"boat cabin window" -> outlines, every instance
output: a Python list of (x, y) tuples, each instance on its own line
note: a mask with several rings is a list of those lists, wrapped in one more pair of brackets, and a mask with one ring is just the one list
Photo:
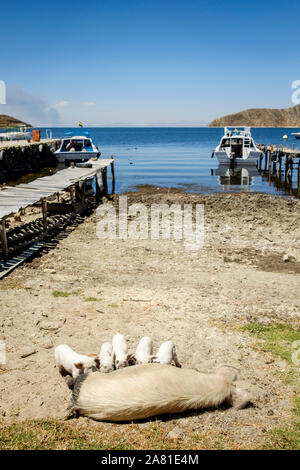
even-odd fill
[(222, 147), (230, 147), (230, 139), (222, 139), (221, 146)]
[(87, 147), (91, 147), (92, 145), (91, 141), (89, 139), (85, 139), (87, 140), (84, 140), (84, 146)]
[(63, 139), (62, 148), (60, 149), (65, 150), (66, 150), (66, 146), (69, 144), (70, 140), (71, 139), (65, 139), (64, 141)]
[(83, 140), (73, 139), (67, 139), (63, 141), (62, 150), (64, 151), (68, 151), (70, 150), (69, 146), (67, 149), (68, 144), (72, 141), (73, 145), (73, 147), (75, 150), (76, 151), (82, 151), (83, 147)]

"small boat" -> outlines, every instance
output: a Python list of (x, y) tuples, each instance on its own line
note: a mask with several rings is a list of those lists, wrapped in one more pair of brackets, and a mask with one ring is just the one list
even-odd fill
[(63, 138), (60, 147), (54, 154), (56, 158), (59, 163), (82, 162), (88, 161), (92, 158), (99, 158), (101, 153), (96, 145), (92, 141), (91, 137), (83, 136), (70, 136), (66, 138)]
[(220, 143), (213, 152), (212, 156), (216, 156), (220, 164), (228, 164), (233, 166), (237, 164), (248, 165), (255, 165), (258, 158), (263, 154), (257, 147), (252, 137), (251, 136), (250, 127), (225, 127), (224, 131), (224, 135), (221, 140)]
[(291, 135), (293, 135), (296, 139), (300, 139), (300, 132), (296, 132), (298, 133), (291, 133)]

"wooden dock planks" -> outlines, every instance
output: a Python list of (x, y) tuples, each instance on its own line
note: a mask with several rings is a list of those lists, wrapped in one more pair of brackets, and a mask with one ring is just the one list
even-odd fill
[(70, 167), (57, 172), (53, 175), (39, 178), (27, 184), (21, 184), (15, 187), (10, 187), (6, 186), (0, 193), (0, 220), (45, 198), (49, 197), (58, 192), (66, 189), (76, 183), (96, 175), (99, 170), (100, 171), (113, 163), (113, 159), (103, 160), (92, 162), (92, 167), (88, 168)]

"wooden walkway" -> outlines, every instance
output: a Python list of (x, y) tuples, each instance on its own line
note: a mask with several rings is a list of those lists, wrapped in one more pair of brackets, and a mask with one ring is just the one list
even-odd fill
[[(107, 179), (107, 169), (110, 165), (112, 174), (112, 194), (114, 191), (114, 160), (111, 155), (110, 159), (91, 160), (87, 162), (61, 170), (53, 175), (39, 178), (27, 184), (21, 184), (17, 186), (5, 186), (0, 192), (0, 230), (2, 254), (2, 259), (7, 260), (15, 253), (20, 251), (20, 249), (27, 248), (25, 258), (21, 256), (20, 261), (31, 255), (33, 249), (29, 245), (37, 244), (38, 250), (41, 245), (40, 243), (43, 238), (57, 227), (64, 224), (65, 220), (64, 216), (51, 216), (51, 206), (53, 212), (53, 202), (49, 203), (48, 199), (56, 195), (58, 201), (55, 206), (63, 207), (60, 194), (65, 191), (69, 192), (70, 203), (68, 206), (68, 214), (66, 217), (70, 219), (80, 212), (80, 204), (86, 205), (90, 192), (88, 184), (91, 184), (91, 180), (95, 177), (96, 185), (96, 201), (103, 194), (107, 194), (108, 190)], [(37, 203), (40, 204), (42, 211), (42, 218), (36, 223), (32, 222), (32, 226), (14, 233), (14, 229), (7, 232), (5, 219), (19, 212), (19, 211)], [(3, 272), (10, 272), (10, 266), (1, 267)], [(12, 266), (18, 265), (19, 261), (17, 258)]]
[(113, 163), (113, 159), (108, 159), (106, 160), (98, 161), (92, 163), (90, 168), (72, 167), (59, 171), (53, 175), (39, 178), (27, 184), (23, 184), (13, 187), (5, 186), (0, 193), (0, 220), (43, 199), (53, 195), (68, 188), (78, 182), (86, 180), (88, 178), (95, 176), (98, 171), (109, 166)]

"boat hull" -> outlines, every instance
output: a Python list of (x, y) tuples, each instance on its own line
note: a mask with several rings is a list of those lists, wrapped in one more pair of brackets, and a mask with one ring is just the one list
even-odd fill
[(100, 152), (96, 151), (94, 152), (55, 152), (55, 154), (54, 154), (56, 158), (59, 163), (70, 162), (84, 162), (89, 160), (92, 158), (97, 158), (100, 156)]
[(256, 165), (257, 161), (261, 154), (261, 152), (255, 151), (250, 152), (247, 158), (236, 158), (232, 159), (228, 157), (228, 154), (224, 151), (218, 151), (214, 153), (220, 164), (225, 165), (240, 165), (244, 166), (253, 165), (251, 166)]

